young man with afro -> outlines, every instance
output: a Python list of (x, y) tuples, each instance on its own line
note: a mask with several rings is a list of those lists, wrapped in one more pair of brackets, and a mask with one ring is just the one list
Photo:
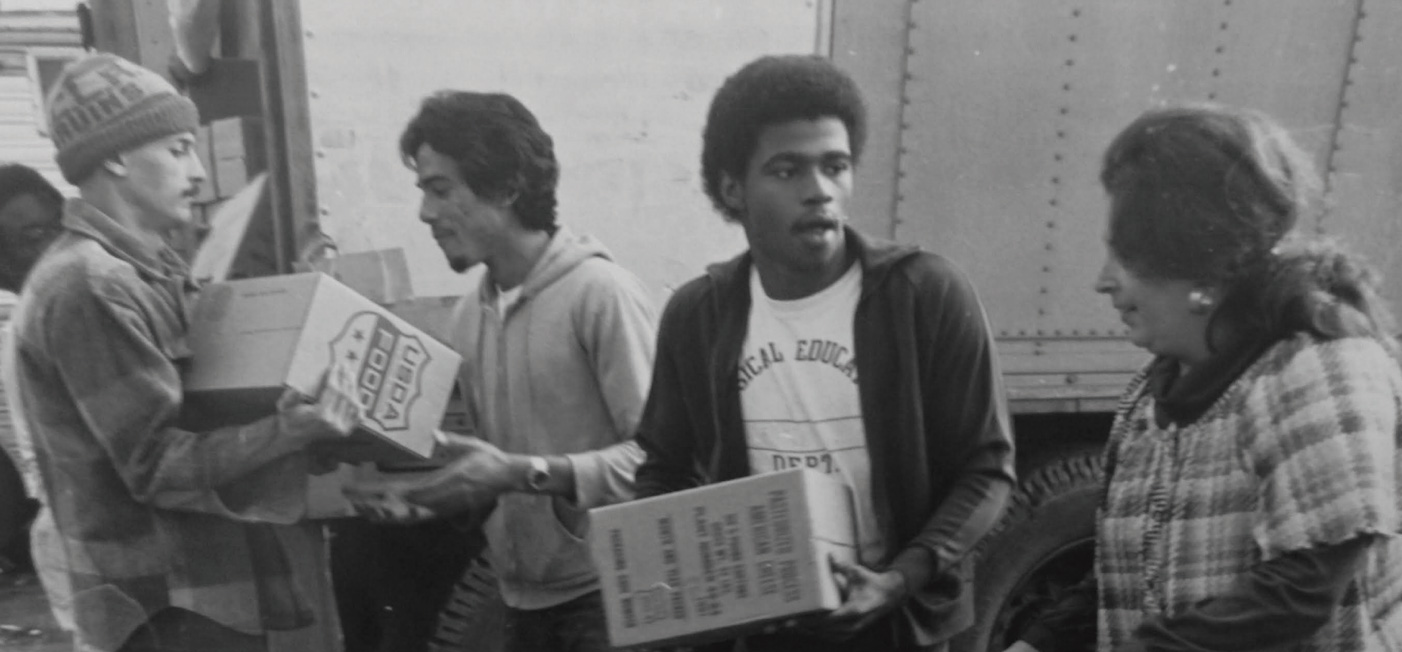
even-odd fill
[[(635, 477), (640, 498), (800, 465), (824, 470), (851, 487), (858, 529), (859, 564), (833, 563), (845, 596), (842, 607), (817, 620), (744, 639), (744, 650), (940, 650), (973, 620), (970, 552), (1000, 517), (1014, 482), (1012, 436), (991, 332), (982, 307), (964, 273), (942, 256), (861, 236), (848, 225), (847, 207), (866, 132), (864, 104), (853, 80), (827, 60), (809, 56), (769, 56), (752, 62), (726, 80), (712, 101), (704, 133), (702, 168), (705, 190), (722, 216), (743, 228), (750, 249), (676, 290), (661, 319), (653, 384), (637, 438), (648, 456)], [(737, 649), (736, 641), (713, 646), (718, 650)]]

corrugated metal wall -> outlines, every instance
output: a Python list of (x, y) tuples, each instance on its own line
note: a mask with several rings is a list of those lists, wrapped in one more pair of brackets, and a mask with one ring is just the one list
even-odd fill
[(1283, 121), (1326, 174), (1331, 208), (1320, 227), (1341, 236), (1394, 278), (1384, 287), (1395, 308), (1402, 302), (1402, 112), (1402, 41), (1392, 37), (1402, 25), (1402, 2), (1376, 0), (955, 0), (892, 2), (838, 0), (833, 58), (858, 76), (873, 103), (873, 141), (859, 173), (859, 224), (949, 255), (970, 272), (991, 313), (1014, 398), (1048, 401), (1043, 409), (1087, 408), (1115, 394), (1144, 355), (1123, 341), (1124, 328), (1092, 285), (1104, 258), (1102, 235), (1107, 206), (1097, 178), (1100, 155), (1111, 138), (1143, 110), (1163, 103), (1213, 101), (1260, 109)]
[(1215, 101), (1265, 110), (1287, 124), (1322, 166), (1328, 164), (1354, 33), (1357, 0), (1288, 0), (1220, 2), (1080, 2), (1073, 0), (951, 0), (913, 4), (906, 114), (896, 235), (961, 255), (988, 300), (996, 327), (1004, 337), (1094, 337), (1123, 332), (1112, 310), (1090, 290), (1104, 255), (1101, 243), (1106, 205), (1097, 178), (1100, 155), (1114, 134), (1148, 107), (1174, 102)]
[(54, 161), (54, 149), (51, 141), (40, 133), (36, 110), (36, 93), (28, 76), (0, 75), (0, 160), (25, 164), (38, 170), (68, 194), (72, 194), (72, 190), (63, 180)]

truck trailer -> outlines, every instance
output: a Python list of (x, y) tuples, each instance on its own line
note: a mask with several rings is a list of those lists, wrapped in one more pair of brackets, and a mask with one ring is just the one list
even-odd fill
[[(956, 640), (955, 650), (1002, 652), (1043, 604), (1086, 573), (1092, 561), (1095, 505), (1103, 471), (1099, 455), (1119, 392), (1148, 357), (1125, 340), (1126, 329), (1091, 287), (1104, 258), (1102, 234), (1107, 205), (1097, 179), (1100, 154), (1116, 132), (1145, 109), (1171, 102), (1216, 102), (1259, 109), (1279, 118), (1310, 152), (1324, 177), (1328, 210), (1310, 228), (1342, 237), (1389, 278), (1398, 276), (1402, 187), (1402, 48), (1402, 3), (1359, 0), (539, 0), (224, 0), (219, 7), (219, 41), (209, 73), (190, 87), (206, 121), (240, 121), (243, 157), (215, 155), (213, 208), (257, 174), (266, 174), (266, 195), (235, 261), (236, 275), (282, 274), (328, 251), (405, 250), (415, 296), (461, 295), (475, 282), (449, 271), (417, 217), (415, 180), (398, 155), (397, 136), (423, 96), (442, 88), (509, 91), (533, 109), (554, 138), (561, 163), (561, 221), (598, 237), (665, 302), (672, 289), (743, 247), (742, 233), (713, 212), (700, 188), (700, 135), (709, 99), (726, 75), (762, 53), (809, 53), (828, 57), (856, 77), (870, 108), (869, 140), (857, 172), (852, 221), (860, 231), (942, 252), (969, 272), (990, 314), (1015, 422), (1019, 485), (1004, 520), (978, 549), (977, 625)], [(166, 1), (102, 0), (90, 4), (88, 44), (166, 72), (174, 49)], [(468, 638), (491, 595), (490, 575), (474, 564), (444, 612), (439, 643)], [(1384, 295), (1395, 306), (1402, 286), (1393, 282)]]

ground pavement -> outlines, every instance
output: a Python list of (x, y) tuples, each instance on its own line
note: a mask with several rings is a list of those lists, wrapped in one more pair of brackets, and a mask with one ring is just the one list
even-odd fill
[(33, 573), (12, 573), (0, 573), (0, 650), (7, 652), (70, 652), (72, 648), (70, 637), (59, 628), (53, 619), (42, 589)]

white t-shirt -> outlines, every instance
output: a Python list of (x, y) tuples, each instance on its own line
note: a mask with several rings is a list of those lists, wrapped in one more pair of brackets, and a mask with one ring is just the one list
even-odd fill
[(869, 565), (878, 562), (886, 546), (875, 518), (871, 492), (871, 469), (859, 397), (853, 339), (853, 324), (862, 281), (861, 265), (854, 264), (838, 281), (814, 295), (793, 301), (775, 301), (766, 295), (754, 270), (750, 279), (752, 302), (746, 339), (739, 364), (739, 383), (751, 472), (756, 474), (801, 467), (811, 468), (840, 478), (852, 489), (860, 546), (860, 559)]

